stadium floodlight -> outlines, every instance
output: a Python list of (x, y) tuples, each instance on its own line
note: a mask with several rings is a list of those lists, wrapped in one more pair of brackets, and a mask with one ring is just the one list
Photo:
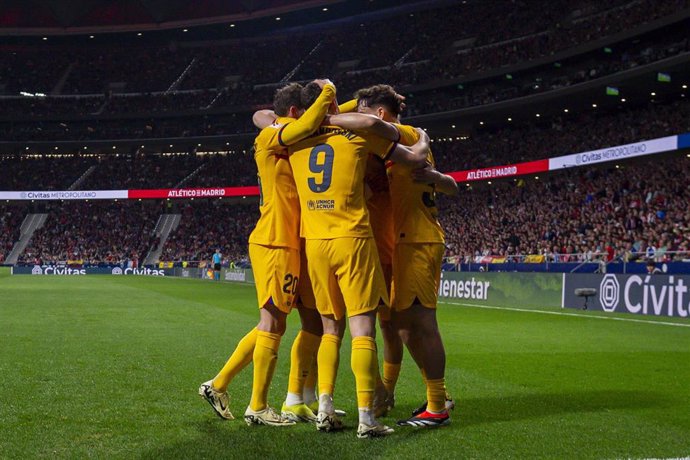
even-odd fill
[(481, 120), (479, 124), (481, 125), (484, 125), (484, 122), (482, 121)]
[(592, 106), (593, 108), (597, 108), (597, 104), (595, 103), (593, 103)]
[(682, 86), (683, 89), (687, 89), (687, 85), (685, 84), (683, 85)]
[(569, 109), (565, 108), (564, 111), (566, 113), (570, 112), (569, 111)]
[(49, 39), (46, 37), (42, 37), (42, 40), (46, 41)]
[(536, 117), (539, 118), (540, 116), (539, 112), (538, 114), (537, 112)]
[(512, 121), (512, 118), (511, 117), (508, 117), (507, 121), (510, 121), (508, 122)]
[(625, 98), (621, 98), (621, 102), (626, 102), (626, 99)]
[(276, 21), (280, 21), (282, 19), (280, 17), (276, 17), (275, 19)]
[(650, 94), (652, 97), (656, 96), (656, 93), (655, 92), (651, 92)]
[(234, 28), (235, 26), (235, 25), (233, 22), (231, 25), (230, 23), (230, 28)]

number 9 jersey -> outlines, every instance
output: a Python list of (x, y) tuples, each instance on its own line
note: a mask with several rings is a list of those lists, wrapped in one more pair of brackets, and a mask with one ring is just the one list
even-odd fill
[(372, 153), (386, 160), (395, 147), (396, 143), (374, 136), (362, 136), (348, 130), (334, 126), (322, 126), (312, 136), (289, 147), (290, 160), (300, 201), (301, 211), (301, 236), (308, 240), (313, 239), (329, 239), (347, 237), (372, 238), (372, 233), (364, 193), (364, 179), (368, 155)]

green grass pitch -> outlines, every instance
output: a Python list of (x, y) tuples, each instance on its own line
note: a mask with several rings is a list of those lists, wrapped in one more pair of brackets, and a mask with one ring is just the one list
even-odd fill
[[(240, 419), (250, 398), (251, 365), (230, 385), (231, 408), (239, 420), (221, 421), (197, 394), (198, 384), (214, 376), (241, 336), (258, 322), (252, 286), (194, 280), (135, 277), (12, 277), (0, 271), (0, 458), (240, 458), (244, 459), (347, 458), (619, 458), (680, 457), (690, 455), (690, 328), (661, 324), (593, 319), (594, 313), (582, 313), (582, 317), (440, 305), (439, 317), (447, 352), (447, 383), (458, 403), (451, 426), (430, 430), (398, 427), (389, 439), (357, 440), (354, 382), (349, 366), (349, 339), (344, 342), (336, 398), (337, 406), (348, 411), (344, 433), (322, 434), (307, 424), (284, 428), (249, 427)], [(397, 404), (387, 424), (405, 416), (424, 399), (424, 388), (412, 361), (406, 355), (396, 395)], [(286, 390), (290, 346), (298, 328), (298, 315), (291, 316), (268, 401), (279, 409)]]

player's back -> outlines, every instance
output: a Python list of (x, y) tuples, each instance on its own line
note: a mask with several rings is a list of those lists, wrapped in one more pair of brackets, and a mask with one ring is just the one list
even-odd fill
[(364, 195), (364, 178), (368, 154), (373, 153), (383, 158), (388, 154), (393, 144), (386, 140), (372, 136), (363, 136), (335, 126), (322, 126), (310, 137), (290, 147), (290, 159), (302, 209), (302, 235), (307, 239), (328, 239), (344, 237), (364, 237), (368, 238), (372, 236)]
[(299, 218), (300, 210), (299, 201), (291, 167), (288, 160), (287, 151), (280, 145), (278, 138), (281, 128), (292, 119), (286, 118), (279, 118), (274, 124), (263, 129), (256, 138), (254, 146), (257, 167), (260, 192), (260, 218), (249, 239), (249, 243), (300, 249), (299, 230)]
[[(412, 175), (412, 168), (387, 161), (387, 172), (389, 177), (396, 242), (443, 243), (445, 236), (442, 228), (437, 218), (438, 212), (435, 200), (435, 185), (415, 181)], [(401, 135), (400, 144), (405, 145), (414, 145), (419, 139), (419, 135), (413, 127), (406, 125), (397, 125)], [(433, 155), (429, 152), (427, 160), (433, 167), (434, 164)]]

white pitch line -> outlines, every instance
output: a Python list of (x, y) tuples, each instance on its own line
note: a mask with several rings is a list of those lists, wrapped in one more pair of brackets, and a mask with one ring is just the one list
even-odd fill
[(639, 319), (608, 316), (596, 316), (583, 314), (560, 312), (536, 310), (507, 307), (502, 307), (474, 304), (444, 301), (440, 301), (440, 303), (478, 308), (500, 310), (504, 310), (522, 312), (547, 314), (554, 315), (578, 317), (585, 318), (610, 320), (641, 323), (648, 324), (662, 325), (682, 327), (690, 327), (690, 324), (677, 323), (660, 321), (655, 321)]

